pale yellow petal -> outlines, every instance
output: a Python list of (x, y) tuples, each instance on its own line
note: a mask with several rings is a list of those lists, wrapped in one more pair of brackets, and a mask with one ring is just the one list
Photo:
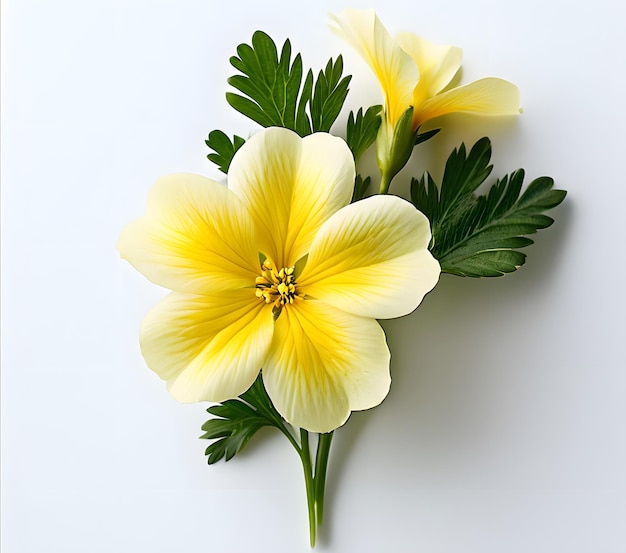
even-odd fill
[(346, 9), (338, 15), (331, 15), (331, 28), (340, 36), (350, 43), (357, 52), (371, 68), (380, 82), (385, 98), (385, 107), (389, 124), (393, 127), (405, 111), (412, 105), (413, 97), (413, 92), (419, 77), (418, 69), (415, 63), (407, 53), (394, 41), (373, 10), (358, 10)]
[(419, 126), (425, 121), (448, 113), (461, 112), (474, 114), (498, 116), (517, 115), (520, 111), (520, 96), (518, 88), (506, 80), (495, 78), (484, 78), (469, 84), (446, 91), (424, 102), (414, 114), (414, 125)]
[(217, 296), (199, 296), (173, 292), (148, 313), (142, 324), (140, 340), (143, 355), (149, 367), (167, 382), (170, 393), (178, 400), (186, 403), (206, 400), (217, 402), (236, 397), (250, 387), (258, 374), (270, 345), (273, 331), (273, 319), (270, 307), (255, 297), (254, 288), (224, 292)]
[(122, 257), (126, 259), (148, 278), (157, 284), (174, 290), (201, 294), (253, 285), (259, 270), (259, 263), (257, 241), (259, 233), (241, 201), (224, 186), (201, 176), (186, 174), (164, 176), (155, 184), (150, 193), (145, 214), (124, 229), (118, 243), (118, 249)]
[(440, 272), (440, 266), (427, 249), (431, 238), (430, 226), (427, 218), (408, 202), (395, 196), (377, 195), (350, 205), (338, 212), (324, 224), (312, 245), (306, 266), (298, 279), (298, 291), (353, 314), (381, 319), (401, 316), (409, 313), (417, 307), (423, 298), (437, 283)]
[(424, 101), (442, 91), (451, 81), (461, 67), (462, 49), (447, 45), (438, 45), (411, 33), (402, 33), (395, 37), (400, 46), (410, 55), (417, 65), (420, 77), (413, 95), (413, 105), (418, 106)]
[(351, 411), (367, 409), (378, 405), (386, 396), (390, 386), (389, 363), (390, 357), (383, 330), (375, 320), (353, 316), (320, 301), (302, 300), (295, 304), (284, 308), (276, 321), (274, 339), (269, 357), (263, 367), (263, 379), (269, 395), (277, 409), (285, 419), (295, 426), (316, 432), (328, 432), (342, 425), (347, 419)]
[(268, 256), (280, 267), (292, 266), (298, 259), (307, 253), (313, 238), (324, 221), (339, 209), (350, 202), (354, 186), (355, 168), (351, 152), (343, 140), (325, 133), (316, 133), (303, 139), (290, 130), (282, 128), (270, 128), (253, 136), (236, 154), (231, 164), (229, 174), (229, 188), (243, 200), (265, 239), (262, 248), (263, 253)]

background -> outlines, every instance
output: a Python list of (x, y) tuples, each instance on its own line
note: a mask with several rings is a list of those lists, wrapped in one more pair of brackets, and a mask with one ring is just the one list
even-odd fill
[(221, 177), (206, 157), (205, 136), (215, 128), (245, 136), (259, 129), (226, 105), (228, 57), (259, 28), (281, 43), (288, 35), (308, 66), (318, 69), (331, 57), (343, 51), (347, 72), (354, 75), (347, 107), (379, 103), (381, 94), (367, 67), (327, 28), (327, 14), (347, 7), (375, 7), (390, 32), (411, 31), (464, 49), (464, 83), (486, 75), (506, 78), (521, 87), (524, 114), (514, 121), (452, 120), (395, 182), (395, 193), (405, 193), (409, 177), (427, 166), (438, 175), (450, 149), (488, 134), (494, 142), (495, 176), (524, 166), (530, 179), (547, 173), (570, 192), (553, 227), (538, 234), (524, 269), (502, 279), (477, 281), (446, 276), (412, 316), (384, 323), (393, 355), (391, 394), (380, 408), (356, 415), (337, 434), (329, 466), (327, 520), (317, 550), (339, 552), (408, 551), (435, 553), (626, 552), (626, 415), (624, 203), (623, 160), (626, 80), (623, 68), (625, 8), (616, 2), (457, 0), (411, 3), (387, 0), (377, 5), (323, 1), (308, 5), (268, 0), (263, 2), (4, 0), (2, 8), (2, 553), (36, 553), (236, 551), (296, 552), (308, 550), (306, 503), (299, 459), (282, 436), (268, 432), (254, 439), (245, 453), (228, 463), (207, 467), (203, 453), (207, 443), (198, 439), (207, 405), (179, 405), (140, 357), (137, 336), (142, 315), (165, 294), (119, 258), (114, 247), (122, 227), (142, 213), (148, 190), (159, 175), (182, 171)]

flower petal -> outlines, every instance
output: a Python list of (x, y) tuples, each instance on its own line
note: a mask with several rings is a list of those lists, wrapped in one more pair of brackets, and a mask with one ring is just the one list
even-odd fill
[(331, 15), (331, 29), (352, 45), (374, 72), (380, 83), (384, 94), (388, 123), (393, 127), (413, 102), (413, 91), (419, 77), (418, 69), (415, 63), (407, 53), (396, 43), (376, 15), (375, 10), (356, 10), (346, 9), (339, 15)]
[(296, 426), (315, 432), (328, 432), (342, 425), (347, 419), (351, 411), (367, 409), (378, 405), (386, 396), (390, 386), (389, 363), (390, 356), (383, 330), (375, 320), (350, 315), (320, 301), (301, 300), (295, 304), (284, 307), (275, 324), (274, 341), (268, 358), (263, 367), (263, 379), (268, 393), (276, 408), (287, 421)]
[(519, 114), (520, 108), (520, 98), (519, 89), (514, 85), (506, 80), (495, 78), (484, 78), (469, 84), (446, 91), (424, 102), (414, 114), (414, 124), (418, 126), (427, 120), (450, 113), (457, 112), (498, 116)]
[(224, 186), (201, 176), (186, 174), (177, 174), (161, 178), (151, 190), (144, 216), (130, 224), (123, 230), (117, 246), (121, 256), (129, 261), (148, 278), (158, 284), (174, 290), (201, 294), (253, 285), (260, 268), (256, 240), (259, 233), (241, 201)]
[(282, 128), (269, 128), (253, 136), (235, 155), (229, 170), (229, 186), (244, 202), (266, 239), (262, 245), (262, 251), (280, 267), (289, 267), (308, 252), (312, 240), (322, 223), (331, 215), (350, 201), (354, 187), (355, 169), (353, 157), (346, 143), (341, 139), (325, 133), (316, 133), (303, 139), (292, 131)]
[(417, 65), (420, 77), (413, 95), (413, 105), (418, 106), (427, 99), (439, 93), (448, 85), (461, 67), (462, 49), (447, 45), (438, 45), (411, 33), (402, 33), (396, 36), (396, 40), (403, 49), (410, 55)]
[(431, 238), (429, 220), (405, 200), (394, 196), (377, 195), (350, 205), (339, 211), (324, 224), (312, 245), (307, 263), (298, 279), (298, 291), (353, 314), (381, 319), (401, 316), (409, 313), (417, 307), (423, 298), (437, 283), (440, 272), (440, 266), (427, 249)]
[(271, 342), (274, 324), (270, 306), (257, 299), (253, 288), (224, 292), (218, 296), (200, 296), (173, 292), (148, 313), (142, 324), (140, 340), (143, 354), (148, 366), (163, 379), (168, 381), (168, 389), (177, 400), (187, 403), (206, 400), (217, 402), (236, 397), (251, 386), (259, 372)]

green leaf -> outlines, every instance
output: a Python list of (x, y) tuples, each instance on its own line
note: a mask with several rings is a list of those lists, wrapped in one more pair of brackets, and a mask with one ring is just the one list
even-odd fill
[(307, 112), (307, 108), (311, 101), (313, 88), (313, 74), (312, 70), (309, 70), (306, 77), (298, 104), (296, 114), (296, 132), (301, 136), (306, 136), (312, 133), (311, 123)]
[(320, 71), (316, 81), (311, 70), (307, 72), (303, 82), (304, 73), (301, 55), (297, 54), (293, 59), (290, 40), (286, 40), (279, 53), (273, 40), (262, 31), (256, 31), (253, 35), (251, 45), (241, 44), (237, 49), (237, 56), (231, 57), (230, 64), (241, 73), (228, 78), (228, 83), (240, 93), (227, 92), (226, 97), (229, 104), (235, 109), (264, 127), (277, 126), (288, 128), (303, 136), (319, 131), (328, 131), (340, 113), (346, 98), (351, 77), (347, 76), (342, 78), (343, 62), (340, 55), (335, 61), (329, 60), (324, 71)]
[(295, 129), (296, 106), (302, 79), (302, 62), (299, 53), (291, 62), (291, 43), (286, 39), (279, 56), (274, 42), (267, 34), (257, 30), (252, 36), (252, 45), (242, 44), (237, 48), (238, 57), (233, 55), (230, 60), (231, 65), (243, 74), (229, 77), (228, 83), (243, 94), (227, 93), (226, 98), (230, 105), (243, 114), (265, 127), (272, 126), (281, 126)]
[(545, 212), (561, 203), (566, 195), (566, 191), (553, 189), (553, 180), (547, 176), (533, 180), (520, 198), (525, 172), (521, 169), (496, 181), (484, 196), (475, 194), (476, 189), (485, 181), (491, 172), (491, 147), (488, 138), (483, 138), (477, 142), (467, 155), (464, 145), (453, 151), (447, 162), (440, 189), (429, 174), (411, 183), (411, 197), (413, 204), (428, 217), (431, 223), (433, 237), (430, 250), (441, 264), (442, 272), (471, 277), (493, 277), (512, 272), (525, 263), (526, 255), (516, 250), (534, 243), (527, 236), (551, 225), (553, 221)]
[(351, 76), (342, 77), (343, 69), (343, 62), (341, 54), (335, 61), (329, 60), (324, 71), (320, 71), (316, 81), (312, 98), (310, 102), (310, 109), (312, 126), (313, 132), (328, 132), (337, 118), (346, 99)]
[(447, 160), (441, 185), (440, 204), (446, 208), (441, 215), (442, 219), (462, 200), (477, 189), (491, 173), (493, 166), (489, 164), (491, 156), (491, 144), (489, 139), (485, 137), (479, 140), (466, 156), (465, 144), (461, 144), (460, 148), (454, 150)]
[(357, 174), (355, 180), (355, 184), (352, 198), (351, 203), (355, 202), (363, 198), (371, 182), (371, 177), (364, 178), (359, 174)]
[(263, 427), (275, 427), (291, 436), (282, 418), (273, 406), (264, 388), (261, 375), (259, 375), (253, 385), (237, 399), (228, 400), (222, 403), (208, 408), (207, 412), (215, 417), (207, 421), (201, 428), (205, 433), (199, 438), (216, 440), (206, 448), (205, 454), (208, 458), (208, 464), (214, 464), (222, 459), (229, 460), (243, 449), (253, 435)]
[(208, 154), (207, 158), (218, 166), (223, 173), (227, 173), (232, 159), (237, 150), (246, 142), (242, 137), (234, 135), (232, 142), (226, 134), (219, 130), (215, 130), (209, 133), (208, 138), (205, 142), (208, 147), (213, 150), (213, 153)]
[(369, 107), (364, 114), (361, 107), (355, 115), (351, 111), (349, 115), (347, 125), (346, 141), (353, 155), (356, 162), (375, 140), (381, 123), (382, 106), (378, 105)]

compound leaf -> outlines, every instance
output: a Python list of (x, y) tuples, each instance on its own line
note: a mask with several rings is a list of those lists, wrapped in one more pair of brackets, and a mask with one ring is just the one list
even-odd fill
[(350, 111), (347, 124), (346, 141), (353, 155), (356, 162), (375, 140), (381, 123), (381, 118), (382, 106), (378, 105), (369, 107), (365, 113), (361, 107), (355, 115)]
[(287, 432), (283, 419), (273, 406), (264, 388), (261, 375), (259, 375), (251, 387), (238, 398), (225, 401), (221, 403), (208, 408), (207, 412), (215, 417), (207, 421), (201, 428), (205, 433), (199, 438), (216, 440), (206, 448), (207, 464), (214, 464), (222, 459), (229, 460), (242, 450), (257, 431), (264, 427), (275, 427), (283, 432)]
[(240, 73), (229, 77), (228, 82), (239, 93), (229, 92), (225, 96), (229, 104), (235, 109), (264, 127), (276, 126), (288, 128), (303, 136), (319, 131), (328, 132), (341, 111), (347, 95), (350, 76), (342, 77), (343, 69), (343, 61), (340, 55), (336, 60), (330, 59), (324, 70), (320, 71), (316, 80), (311, 69), (307, 72), (303, 82), (304, 71), (301, 55), (297, 54), (292, 58), (291, 41), (286, 40), (279, 53), (273, 40), (265, 32), (257, 31), (253, 35), (251, 45), (242, 44), (237, 47), (237, 56), (230, 57), (230, 63)]
[(208, 138), (204, 143), (214, 152), (208, 154), (207, 158), (218, 166), (223, 173), (227, 173), (233, 157), (236, 152), (246, 141), (241, 137), (234, 134), (232, 142), (226, 134), (219, 130), (215, 130), (209, 133)]
[(534, 243), (527, 236), (551, 225), (554, 220), (543, 213), (559, 205), (566, 196), (566, 191), (553, 189), (553, 180), (547, 176), (533, 180), (520, 198), (525, 172), (521, 169), (496, 181), (485, 195), (477, 195), (475, 191), (491, 173), (491, 147), (488, 138), (483, 138), (476, 143), (467, 155), (464, 144), (453, 151), (447, 162), (440, 189), (428, 173), (420, 179), (413, 179), (411, 185), (411, 197), (413, 204), (430, 219), (432, 231), (431, 252), (439, 260), (443, 272), (470, 277), (493, 277), (512, 272), (525, 263), (526, 255), (518, 250)]
[(347, 96), (351, 76), (342, 77), (343, 69), (343, 60), (341, 54), (335, 61), (329, 60), (324, 71), (320, 71), (316, 80), (312, 97), (310, 101), (310, 106), (311, 120), (313, 132), (328, 132), (340, 113)]

